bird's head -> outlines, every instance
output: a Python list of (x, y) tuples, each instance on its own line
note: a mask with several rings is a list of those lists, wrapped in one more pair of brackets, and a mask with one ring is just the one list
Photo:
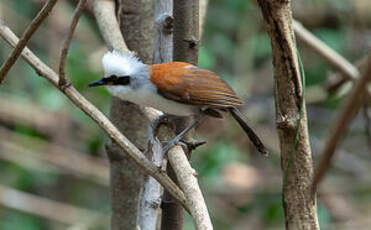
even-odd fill
[(104, 77), (100, 80), (90, 83), (88, 87), (92, 87), (105, 85), (110, 93), (110, 94), (124, 99), (125, 95), (139, 88), (144, 84), (149, 81), (149, 77), (150, 73), (149, 69), (147, 65), (140, 61), (138, 57), (130, 53), (124, 54), (114, 50), (115, 51), (108, 52), (103, 56), (102, 63), (104, 71)]

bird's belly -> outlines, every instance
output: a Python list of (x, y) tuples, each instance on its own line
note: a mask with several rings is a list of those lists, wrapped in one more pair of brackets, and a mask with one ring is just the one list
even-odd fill
[(198, 113), (199, 109), (197, 106), (184, 104), (168, 99), (165, 98), (155, 92), (154, 92), (150, 90), (146, 90), (145, 92), (138, 92), (137, 91), (136, 96), (132, 95), (134, 100), (129, 100), (137, 104), (148, 107), (152, 107), (165, 113), (173, 115), (182, 116), (189, 116)]

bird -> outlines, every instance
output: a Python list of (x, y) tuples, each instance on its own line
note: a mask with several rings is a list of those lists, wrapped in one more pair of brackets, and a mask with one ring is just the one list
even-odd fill
[[(246, 133), (250, 140), (258, 151), (264, 155), (268, 154), (267, 150), (260, 139), (248, 125), (239, 109), (244, 103), (237, 95), (233, 89), (220, 77), (215, 73), (192, 64), (184, 62), (172, 62), (148, 65), (144, 63), (133, 52), (122, 53), (115, 50), (106, 52), (102, 59), (102, 64), (104, 72), (104, 77), (89, 84), (89, 87), (105, 86), (110, 94), (123, 100), (128, 101), (146, 107), (152, 107), (167, 114), (183, 117), (190, 116), (202, 117), (207, 116), (219, 118), (223, 118), (223, 114), (229, 112)], [(174, 144), (180, 140), (188, 131), (199, 123), (201, 119), (196, 119), (192, 124), (176, 136), (165, 148), (167, 150)]]

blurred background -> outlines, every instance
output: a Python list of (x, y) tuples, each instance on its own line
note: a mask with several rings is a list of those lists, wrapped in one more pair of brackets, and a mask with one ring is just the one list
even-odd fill
[[(0, 229), (23, 230), (50, 229), (107, 229), (110, 213), (108, 164), (104, 150), (105, 136), (101, 129), (47, 82), (36, 74), (21, 58), (8, 75), (4, 84), (0, 86)], [(270, 41), (264, 27), (260, 11), (252, 1), (240, 0), (211, 0), (208, 6), (200, 49), (199, 65), (223, 76), (247, 103), (243, 109), (251, 124), (262, 137), (264, 142), (271, 151), (270, 157), (265, 158), (256, 153), (239, 127), (229, 117), (222, 123), (211, 118), (198, 128), (198, 138), (208, 142), (193, 154), (192, 165), (197, 170), (200, 183), (209, 207), (216, 229), (284, 229), (284, 219), (281, 201), (281, 174), (278, 143), (275, 127), (271, 50)], [(355, 118), (343, 143), (338, 150), (333, 166), (320, 189), (318, 201), (319, 220), (322, 229), (371, 229), (371, 199), (370, 112), (365, 107)], [(323, 41), (350, 61), (360, 67), (371, 46), (371, 0), (298, 0), (293, 2), (293, 16)], [(316, 163), (340, 104), (349, 91), (348, 84), (338, 84), (339, 77), (324, 60), (299, 41), (298, 46), (305, 67), (308, 119), (312, 150)], [(68, 57), (67, 72), (74, 86), (107, 115), (109, 110), (110, 97), (104, 88), (88, 89), (87, 85), (90, 81), (100, 78), (102, 74), (100, 60), (106, 49), (94, 20), (89, 13), (84, 13), (76, 31)], [(57, 69), (61, 46), (73, 13), (74, 3), (68, 0), (59, 2), (48, 19), (43, 24), (33, 37), (28, 47), (53, 68)], [(44, 0), (0, 0), (0, 17), (19, 37), (42, 6)], [(0, 38), (0, 64), (5, 61), (12, 49)], [(187, 216), (185, 229), (193, 229), (192, 220)]]

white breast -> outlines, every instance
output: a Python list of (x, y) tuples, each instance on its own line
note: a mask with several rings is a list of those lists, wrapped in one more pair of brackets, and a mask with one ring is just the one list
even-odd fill
[(165, 113), (173, 115), (182, 116), (188, 116), (193, 115), (197, 113), (199, 108), (196, 106), (188, 105), (176, 102), (172, 100), (167, 99), (163, 97), (157, 93), (157, 89), (152, 85), (148, 85), (134, 90), (128, 87), (124, 86), (107, 86), (108, 91), (113, 95), (123, 100), (129, 101), (139, 105), (148, 107), (152, 107)]

